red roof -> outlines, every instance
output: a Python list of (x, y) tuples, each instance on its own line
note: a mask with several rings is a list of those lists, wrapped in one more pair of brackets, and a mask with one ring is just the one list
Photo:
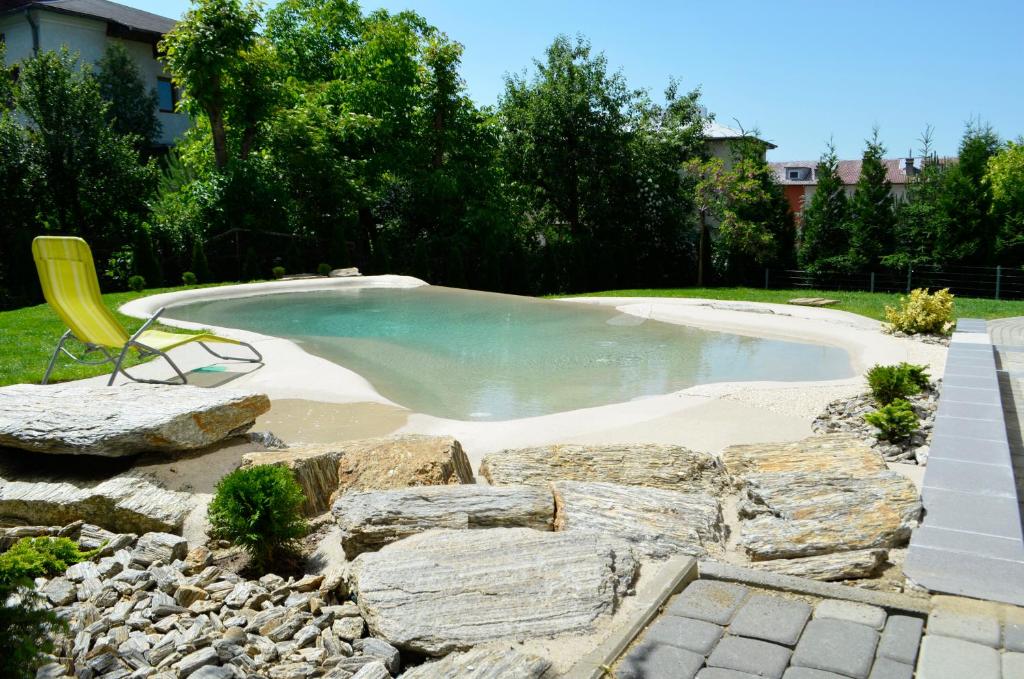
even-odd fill
[[(775, 172), (778, 182), (785, 185), (815, 185), (817, 181), (815, 174), (818, 161), (795, 161), (775, 162), (769, 163)], [(896, 158), (883, 160), (887, 170), (887, 180), (894, 185), (908, 184), (914, 173), (908, 175), (905, 169), (908, 160), (912, 162), (918, 172), (921, 166), (921, 158)], [(841, 160), (838, 164), (839, 176), (845, 185), (852, 185), (856, 184), (860, 176), (862, 160)], [(803, 180), (788, 179), (788, 170), (796, 168), (811, 168), (811, 177)], [(946, 162), (951, 159), (940, 159), (940, 162)]]

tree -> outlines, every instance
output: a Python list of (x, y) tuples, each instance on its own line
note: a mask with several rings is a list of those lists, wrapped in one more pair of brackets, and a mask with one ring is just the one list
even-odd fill
[(885, 149), (879, 138), (879, 130), (875, 126), (871, 138), (867, 140), (862, 160), (861, 173), (849, 206), (850, 214), (850, 248), (847, 260), (852, 269), (870, 268), (879, 265), (883, 256), (892, 252), (894, 228), (894, 207), (891, 195), (891, 184), (887, 178), (887, 169), (883, 161)]
[(99, 85), (100, 95), (107, 104), (106, 118), (116, 132), (122, 135), (134, 135), (141, 150), (150, 145), (159, 135), (161, 126), (156, 116), (157, 96), (155, 89), (146, 89), (137, 65), (123, 45), (112, 41), (97, 65), (96, 79)]
[(921, 168), (909, 182), (905, 198), (896, 208), (895, 241), (893, 253), (883, 257), (883, 265), (896, 269), (902, 269), (936, 264), (936, 242), (939, 234), (948, 231), (948, 217), (943, 202), (947, 188), (948, 166), (937, 158), (932, 148), (932, 127), (927, 126), (921, 138)]
[(1024, 138), (1014, 142), (1009, 142), (995, 154), (988, 159), (985, 181), (991, 192), (993, 201), (992, 212), (995, 219), (1002, 222), (998, 248), (1001, 263), (1018, 265), (1024, 261)]
[(803, 209), (798, 260), (800, 266), (807, 269), (828, 269), (837, 265), (837, 258), (845, 256), (849, 248), (847, 227), (848, 207), (844, 185), (839, 175), (838, 159), (831, 139), (816, 167), (817, 186), (809, 204)]
[(991, 189), (985, 180), (989, 160), (1001, 146), (998, 136), (988, 124), (968, 122), (961, 142), (957, 162), (946, 170), (940, 208), (946, 217), (936, 234), (934, 258), (939, 265), (956, 263), (982, 265), (994, 263), (999, 227), (992, 212), (993, 199)]

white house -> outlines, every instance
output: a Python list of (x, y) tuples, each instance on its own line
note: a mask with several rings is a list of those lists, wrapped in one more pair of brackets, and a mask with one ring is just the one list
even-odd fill
[(106, 0), (0, 0), (0, 40), (6, 44), (6, 61), (9, 66), (43, 51), (58, 50), (63, 46), (79, 54), (84, 62), (95, 63), (102, 57), (109, 42), (120, 42), (133, 57), (146, 84), (157, 91), (158, 99), (157, 117), (162, 127), (157, 143), (164, 146), (172, 145), (191, 125), (189, 116), (174, 112), (177, 94), (166, 71), (157, 54), (157, 43), (175, 24), (174, 20)]
[(765, 151), (776, 148), (774, 144), (717, 122), (712, 121), (706, 124), (704, 132), (707, 149), (711, 156), (722, 160), (726, 170), (731, 169), (736, 159), (734, 149), (735, 143), (742, 139), (752, 139), (761, 143)]

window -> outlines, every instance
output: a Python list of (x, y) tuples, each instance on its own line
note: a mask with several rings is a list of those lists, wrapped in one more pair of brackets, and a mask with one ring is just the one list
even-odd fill
[(794, 170), (790, 170), (789, 173), (789, 179), (790, 179), (794, 180), (799, 179), (799, 171)]
[(158, 109), (162, 112), (173, 112), (178, 99), (176, 89), (169, 78), (159, 77), (157, 86)]

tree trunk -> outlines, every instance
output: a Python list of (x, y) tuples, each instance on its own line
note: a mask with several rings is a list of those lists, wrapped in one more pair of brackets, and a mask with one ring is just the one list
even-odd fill
[(208, 111), (208, 116), (210, 121), (214, 150), (215, 162), (218, 169), (223, 169), (227, 166), (228, 158), (226, 131), (223, 112), (219, 107), (211, 107)]

